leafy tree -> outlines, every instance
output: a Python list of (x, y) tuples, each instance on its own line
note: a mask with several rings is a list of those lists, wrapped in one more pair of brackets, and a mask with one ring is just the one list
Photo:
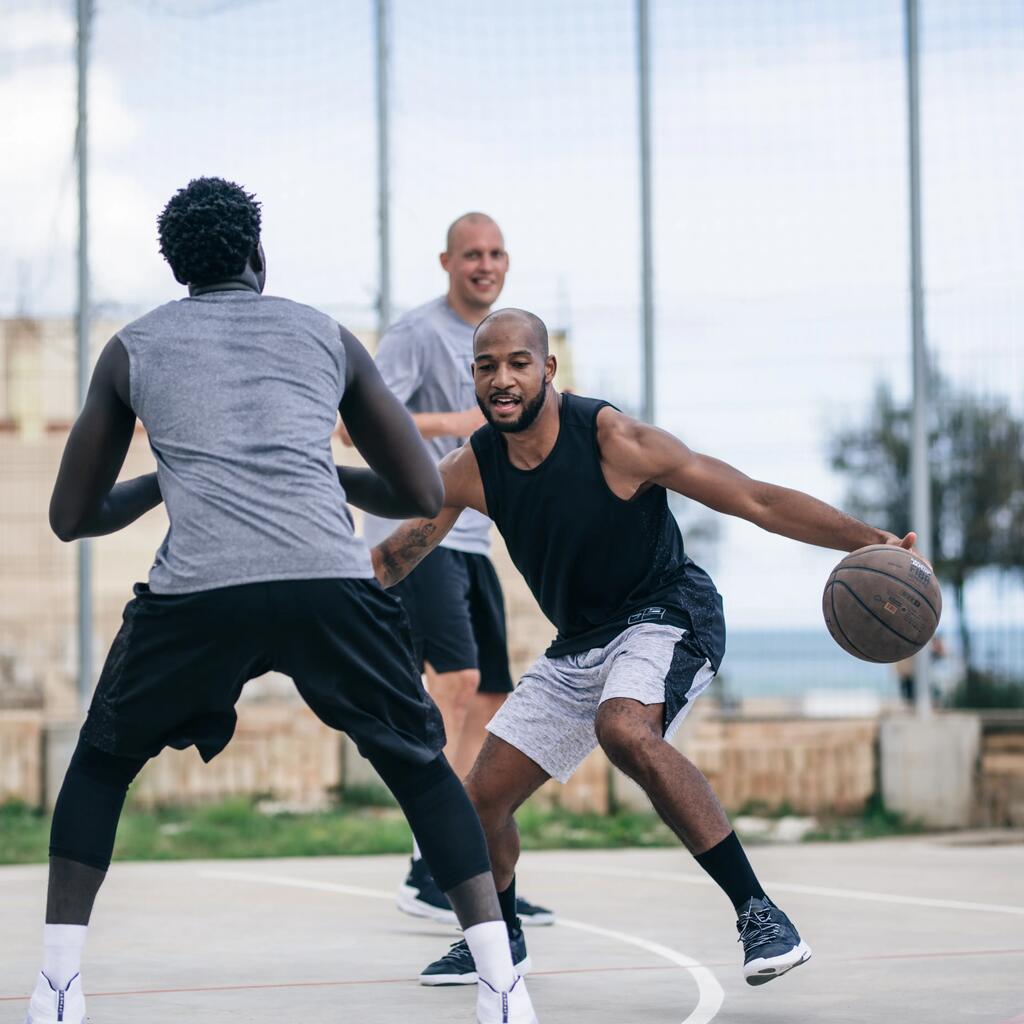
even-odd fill
[[(958, 391), (936, 371), (932, 371), (932, 411), (929, 433), (933, 525), (932, 560), (938, 577), (952, 587), (965, 663), (971, 668), (971, 639), (965, 605), (966, 584), (978, 570), (993, 569), (1024, 574), (1024, 422), (1015, 417), (1007, 401)], [(849, 479), (847, 506), (852, 513), (901, 535), (912, 528), (910, 462), (911, 406), (896, 402), (886, 382), (877, 388), (868, 417), (862, 425), (840, 430), (829, 442), (830, 465)]]

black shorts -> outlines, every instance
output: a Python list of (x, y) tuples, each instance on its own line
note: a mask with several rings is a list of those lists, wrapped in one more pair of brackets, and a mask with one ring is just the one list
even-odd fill
[(325, 724), (349, 734), (365, 757), (379, 752), (422, 765), (434, 759), (446, 744), (441, 714), (426, 693), (413, 657), (407, 617), (399, 602), (370, 579), (325, 579), (256, 583), (187, 594), (153, 594), (145, 584), (137, 584), (105, 663), (82, 733), (83, 740), (109, 753), (127, 757), (150, 758), (166, 746), (182, 749), (194, 744), (207, 762), (228, 744), (236, 724), (235, 704), (246, 681), (273, 669), (292, 677), (304, 701)]
[(480, 671), (480, 692), (509, 693), (513, 688), (508, 662), (504, 600), (497, 574), (488, 556), (438, 547), (426, 557), (414, 571), (390, 591), (401, 599), (409, 615), (415, 652), (420, 665), (425, 661), (438, 673), (475, 669)]

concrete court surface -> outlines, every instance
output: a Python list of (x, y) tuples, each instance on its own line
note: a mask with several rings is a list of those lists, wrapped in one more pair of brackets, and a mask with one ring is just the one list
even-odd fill
[[(1024, 836), (960, 836), (753, 848), (752, 858), (768, 892), (789, 912), (816, 953), (810, 963), (762, 988), (750, 988), (742, 980), (730, 906), (681, 850), (571, 851), (526, 854), (520, 866), (520, 888), (558, 911), (561, 923), (526, 933), (535, 968), (529, 986), (541, 1021), (575, 1024), (815, 1024), (845, 1022), (1024, 1024)], [(473, 988), (422, 988), (414, 975), (457, 937), (453, 930), (400, 914), (391, 901), (406, 862), (388, 857), (114, 864), (95, 911), (83, 971), (93, 1024), (264, 1022), (283, 1023), (472, 1022)], [(0, 1024), (22, 1024), (28, 991), (38, 968), (45, 871), (43, 866), (0, 867)]]

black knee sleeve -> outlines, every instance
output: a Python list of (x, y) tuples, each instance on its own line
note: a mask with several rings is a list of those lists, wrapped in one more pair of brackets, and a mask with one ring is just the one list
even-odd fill
[(129, 786), (145, 763), (144, 759), (123, 758), (108, 754), (79, 739), (56, 802), (51, 827), (50, 854), (106, 871), (110, 864), (118, 822)]
[(374, 755), (369, 759), (400, 804), (415, 835), (424, 858), (440, 889), (446, 892), (468, 879), (491, 870), (486, 841), (477, 815), (461, 783), (442, 754), (426, 765), (417, 765), (386, 755)]

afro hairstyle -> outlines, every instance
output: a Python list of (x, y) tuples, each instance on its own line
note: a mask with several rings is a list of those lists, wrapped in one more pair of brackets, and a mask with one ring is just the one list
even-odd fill
[(173, 195), (162, 211), (157, 222), (161, 252), (179, 281), (194, 285), (212, 284), (240, 274), (259, 244), (261, 220), (260, 203), (236, 183), (217, 177), (202, 177), (193, 180)]

